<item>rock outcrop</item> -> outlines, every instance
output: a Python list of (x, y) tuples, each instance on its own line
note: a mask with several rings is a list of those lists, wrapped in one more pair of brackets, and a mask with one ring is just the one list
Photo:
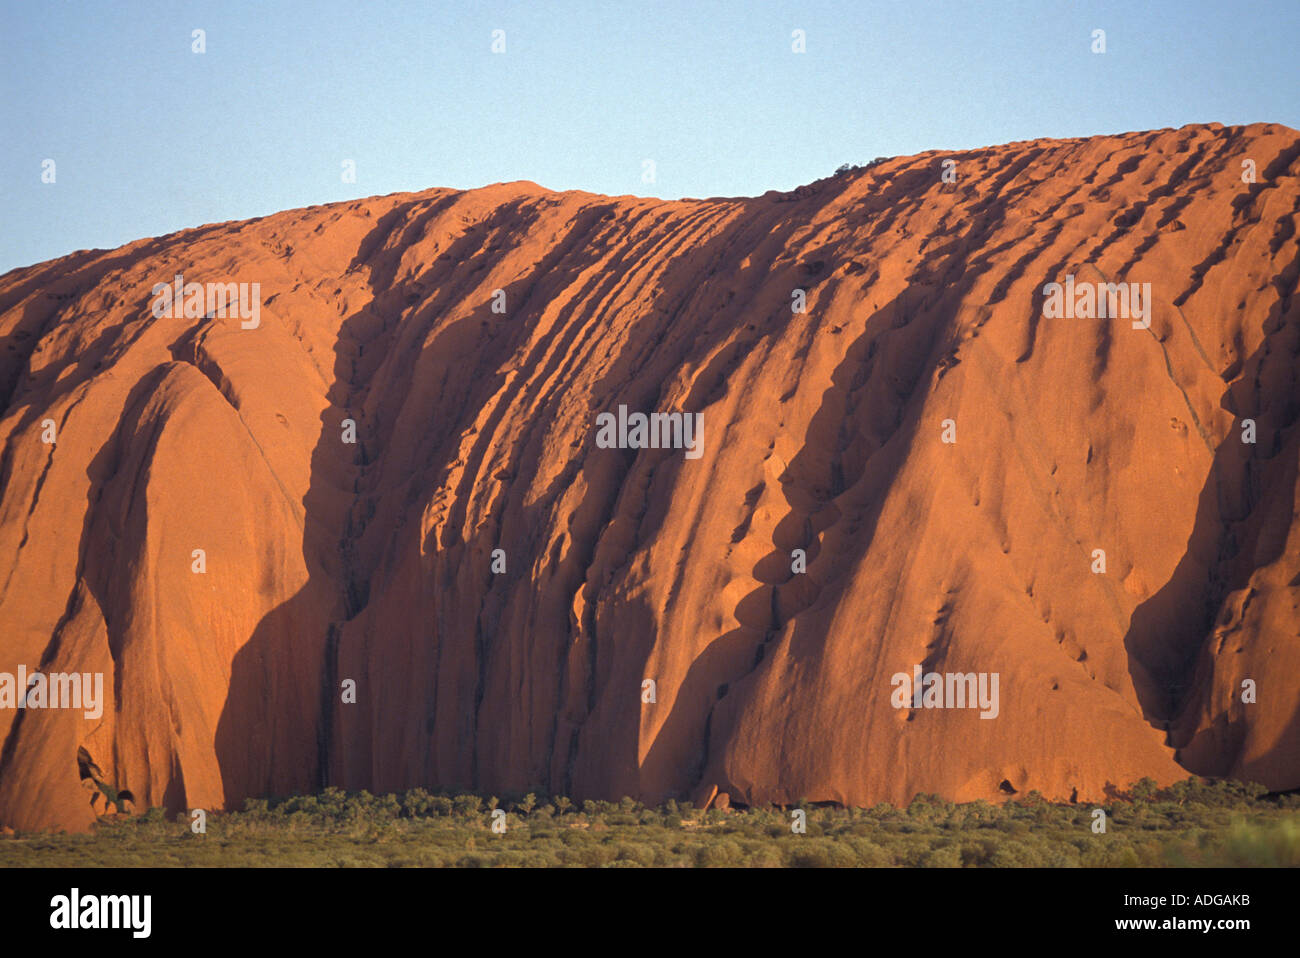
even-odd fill
[[(85, 828), (106, 808), (99, 784), (149, 807), (215, 809), (332, 784), (375, 792), (434, 786), (651, 800), (726, 794), (732, 804), (906, 801), (919, 792), (992, 800), (1031, 790), (1084, 802), (1145, 775), (1166, 783), (1196, 772), (1300, 788), (1299, 364), (1300, 134), (1283, 126), (1207, 126), (889, 159), (781, 195), (677, 201), (550, 192), (529, 183), (395, 195), (303, 209), (72, 255), (0, 276), (0, 673), (103, 673), (103, 710), (0, 707), (0, 825)], [(896, 675), (997, 674), (995, 709), (898, 707)], [(1145, 316), (1054, 315), (1046, 284), (1150, 284)], [(597, 416), (691, 414), (699, 457), (668, 432), (664, 448), (608, 448), (597, 440)], [(153, 307), (178, 274), (186, 284), (247, 284), (257, 307), (252, 321), (207, 301), (161, 319)]]

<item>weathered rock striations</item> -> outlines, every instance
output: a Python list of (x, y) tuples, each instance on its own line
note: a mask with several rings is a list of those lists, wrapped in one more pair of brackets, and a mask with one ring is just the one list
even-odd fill
[[(1296, 523), (1300, 352), (1300, 134), (1283, 126), (1208, 126), (890, 159), (780, 195), (675, 202), (547, 191), (529, 183), (386, 196), (199, 228), (15, 270), (0, 279), (0, 672), (103, 672), (104, 710), (0, 708), (0, 824), (80, 829), (96, 819), (83, 776), (132, 792), (137, 807), (218, 808), (332, 784), (378, 792), (428, 785), (656, 800), (727, 793), (733, 803), (904, 802), (920, 791), (966, 800), (1030, 791), (1087, 801), (1147, 774), (1164, 783), (1192, 772), (1300, 787), (1300, 523)], [(1150, 283), (1149, 329), (1123, 318), (1044, 318), (1045, 284)], [(623, 405), (631, 412), (699, 414), (703, 451), (598, 446), (596, 418)], [(996, 718), (971, 708), (895, 708), (892, 676), (924, 672), (998, 674)], [(184, 282), (260, 284), (255, 327), (234, 316), (155, 317), (155, 287)]]

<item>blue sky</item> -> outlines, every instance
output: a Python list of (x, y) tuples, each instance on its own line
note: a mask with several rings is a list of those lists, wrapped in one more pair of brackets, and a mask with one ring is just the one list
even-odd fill
[[(813, 181), (844, 163), (935, 149), (962, 149), (1038, 137), (1065, 137), (1210, 123), (1280, 122), (1300, 129), (1300, 0), (1206, 2), (1202, 0), (842, 0), (835, 2), (425, 2), (20, 2), (0, 0), (0, 270), (188, 227), (355, 197), (443, 186), (463, 188), (526, 178), (549, 188), (667, 197), (757, 194)], [(1106, 53), (1091, 53), (1093, 29), (1106, 30)], [(492, 30), (505, 30), (505, 53), (492, 53)], [(206, 32), (206, 53), (191, 52), (195, 28)], [(342, 161), (356, 163), (356, 183), (341, 181)], [(45, 159), (56, 161), (54, 184), (40, 180)], [(796, 28), (806, 35), (806, 53), (791, 51)], [(654, 183), (641, 181), (646, 159), (655, 163)]]

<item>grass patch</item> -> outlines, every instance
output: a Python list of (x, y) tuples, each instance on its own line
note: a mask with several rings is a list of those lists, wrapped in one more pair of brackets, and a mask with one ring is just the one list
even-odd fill
[[(187, 814), (170, 821), (160, 808), (132, 818), (104, 819), (89, 834), (19, 833), (0, 839), (0, 867), (280, 866), (343, 867), (1033, 867), (1300, 866), (1300, 795), (1268, 796), (1262, 786), (1191, 779), (1160, 791), (1147, 779), (1102, 805), (1049, 803), (1036, 793), (999, 805), (980, 802), (957, 804), (934, 796), (918, 795), (905, 809), (883, 804), (870, 808), (807, 807), (807, 833), (792, 834), (790, 810), (773, 807), (701, 812), (674, 801), (653, 809), (632, 800), (575, 803), (558, 796), (541, 804), (534, 794), (506, 800), (459, 791), (433, 792), (422, 789), (381, 796), (329, 788), (319, 794), (272, 800), (249, 800), (241, 811), (208, 814), (206, 835), (192, 834)], [(506, 810), (506, 833), (492, 831), (492, 809)], [(1106, 833), (1092, 832), (1096, 807), (1106, 811)]]

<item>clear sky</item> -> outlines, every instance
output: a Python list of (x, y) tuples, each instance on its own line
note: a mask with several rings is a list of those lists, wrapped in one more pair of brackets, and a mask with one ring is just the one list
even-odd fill
[[(46, 3), (0, 0), (0, 272), (85, 248), (108, 247), (181, 228), (355, 197), (443, 186), (466, 188), (525, 178), (549, 188), (665, 197), (751, 195), (813, 181), (845, 163), (936, 149), (961, 149), (1039, 137), (1067, 137), (1208, 123), (1278, 122), (1300, 129), (1300, 0), (878, 0), (515, 2), (241, 2), (62, 0)], [(342, 161), (355, 161), (356, 183), (342, 182)], [(192, 52), (194, 29), (205, 30), (206, 53)], [(1092, 53), (1095, 29), (1105, 30), (1106, 53)], [(505, 53), (492, 52), (493, 30), (505, 30)], [(46, 159), (55, 160), (54, 183), (41, 182)], [(793, 52), (794, 30), (804, 31), (806, 53)], [(644, 160), (654, 161), (654, 183), (643, 182)]]

